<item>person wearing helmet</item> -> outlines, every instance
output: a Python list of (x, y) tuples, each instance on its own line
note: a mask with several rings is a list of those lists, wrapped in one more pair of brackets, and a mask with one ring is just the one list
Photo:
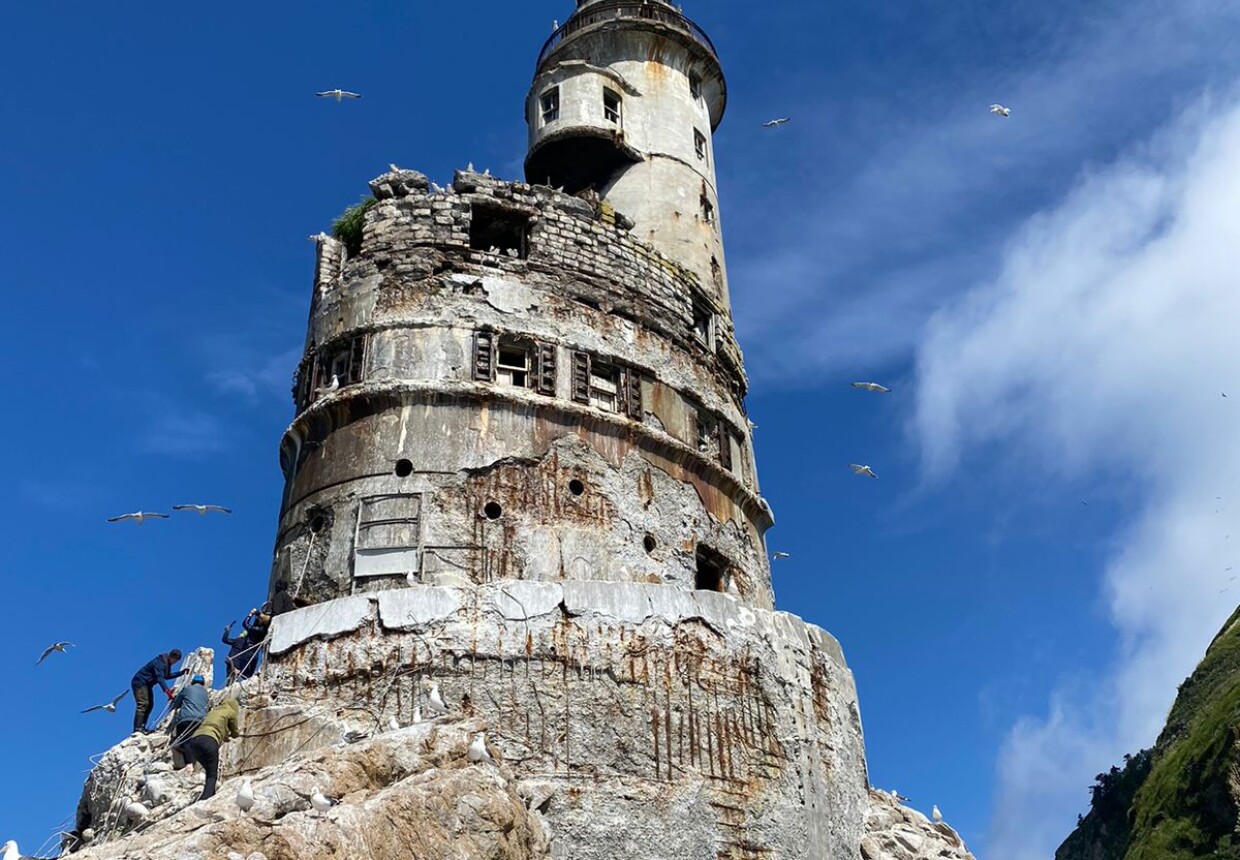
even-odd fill
[(205, 678), (201, 675), (194, 675), (190, 684), (177, 693), (172, 702), (175, 713), (171, 745), (174, 751), (188, 740), (197, 729), (208, 713), (208, 695), (205, 685)]

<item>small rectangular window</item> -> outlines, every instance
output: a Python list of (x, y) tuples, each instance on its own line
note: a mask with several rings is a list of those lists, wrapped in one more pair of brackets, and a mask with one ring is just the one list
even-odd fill
[(695, 338), (710, 350), (714, 350), (714, 338), (715, 315), (709, 306), (702, 302), (695, 300), (692, 304), (692, 327)]
[(524, 259), (528, 252), (529, 216), (523, 212), (482, 205), (474, 205), (471, 212), (470, 233), (470, 248), (498, 255)]
[(314, 376), (316, 389), (328, 389), (332, 387), (332, 379), (336, 379), (336, 387), (341, 387), (362, 382), (364, 378), (367, 335), (358, 335), (353, 337), (334, 342), (321, 349), (316, 358)]
[(603, 108), (605, 120), (616, 124), (620, 124), (621, 114), (621, 99), (620, 94), (610, 89), (605, 88), (603, 94)]
[(700, 76), (693, 72), (690, 72), (688, 78), (690, 92), (693, 99), (698, 101), (702, 96), (702, 89), (701, 91), (702, 82)]
[(353, 552), (353, 574), (355, 578), (416, 574), (420, 567), (420, 518), (421, 496), (417, 494), (385, 494), (365, 497), (360, 500), (355, 528)]
[(498, 352), (496, 380), (500, 384), (523, 388), (529, 387), (531, 367), (531, 348), (520, 344), (501, 342)]
[(618, 364), (607, 363), (588, 352), (573, 352), (572, 357), (572, 396), (574, 400), (610, 412), (624, 414), (640, 420), (643, 416), (643, 410), (640, 374), (633, 368)]
[(697, 157), (702, 160), (706, 160), (707, 156), (707, 138), (698, 130), (694, 128), (694, 146)]
[(590, 404), (595, 407), (610, 412), (619, 412), (622, 393), (620, 368), (592, 360), (590, 370)]
[(543, 93), (540, 98), (540, 104), (541, 120), (544, 125), (559, 119), (559, 86), (550, 89)]
[(713, 205), (709, 199), (703, 195), (700, 199), (704, 222), (708, 224), (715, 224), (715, 210)]
[(696, 555), (695, 589), (723, 592), (726, 586), (730, 565), (727, 559), (719, 553), (705, 546), (698, 544)]

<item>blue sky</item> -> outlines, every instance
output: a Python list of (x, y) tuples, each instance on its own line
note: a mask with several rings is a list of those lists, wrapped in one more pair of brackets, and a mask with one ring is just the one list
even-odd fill
[[(873, 783), (941, 807), (981, 858), (1046, 859), (1083, 809), (1092, 775), (1153, 738), (1177, 685), (1236, 601), (1228, 583), (1240, 472), (1240, 351), (1228, 327), (1240, 314), (1229, 255), (1240, 221), (1239, 7), (1224, 0), (1044, 0), (1038, 3), (910, 0), (764, 3), (686, 3), (721, 51), (729, 81), (729, 108), (715, 143), (735, 318), (747, 359), (761, 481), (778, 519), (769, 544), (793, 555), (774, 566), (778, 604), (837, 635), (858, 678)], [(0, 34), (0, 189), (9, 405), (0, 440), (11, 453), (1, 505), (8, 637), (0, 655), (8, 708), (0, 753), (0, 834), (32, 850), (72, 812), (89, 758), (123, 736), (128, 717), (76, 713), (125, 689), (133, 669), (162, 649), (215, 643), (221, 628), (262, 598), (279, 504), (277, 441), (292, 412), (287, 389), (304, 333), (317, 233), (393, 160), (443, 182), (467, 162), (518, 179), (525, 144), (521, 107), (536, 52), (569, 3), (275, 3), (168, 10), (80, 3), (16, 5)], [(106, 515), (200, 499), (233, 505), (232, 519), (187, 518), (135, 528), (103, 525)], [(323, 104), (310, 94), (336, 85), (366, 93), (357, 104)], [(62, 637), (80, 647), (34, 670), (41, 647)], [(893, 385), (891, 397), (863, 395), (846, 385), (861, 376)], [(871, 462), (880, 480), (853, 479), (847, 462)], [(774, 114), (794, 119), (775, 133), (758, 126)], [(1006, 122), (986, 113), (993, 100), (1013, 107)]]

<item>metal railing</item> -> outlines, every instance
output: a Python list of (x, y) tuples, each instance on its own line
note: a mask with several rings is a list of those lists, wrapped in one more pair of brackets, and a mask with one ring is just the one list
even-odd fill
[(656, 3), (639, 0), (616, 0), (588, 6), (586, 10), (573, 15), (567, 22), (554, 32), (541, 49), (537, 63), (539, 68), (553, 50), (567, 37), (585, 28), (605, 22), (626, 19), (639, 19), (650, 20), (669, 25), (691, 35), (717, 60), (718, 54), (712, 42), (700, 27), (674, 9)]

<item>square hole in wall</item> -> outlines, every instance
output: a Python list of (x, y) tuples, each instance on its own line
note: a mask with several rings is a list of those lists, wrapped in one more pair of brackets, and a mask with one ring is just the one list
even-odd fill
[(470, 227), (470, 245), (472, 249), (524, 259), (528, 255), (529, 216), (522, 212), (494, 207), (475, 205), (472, 208)]
[(697, 548), (696, 557), (695, 589), (721, 592), (725, 590), (727, 576), (730, 565), (726, 558), (717, 552), (706, 546), (699, 544)]

